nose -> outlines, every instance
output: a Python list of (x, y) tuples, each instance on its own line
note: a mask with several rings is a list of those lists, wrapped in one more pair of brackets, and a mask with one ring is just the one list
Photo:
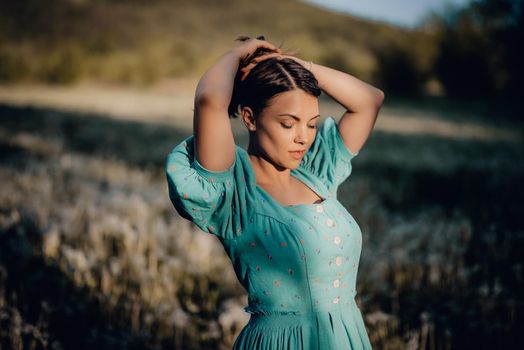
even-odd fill
[(295, 136), (295, 142), (303, 144), (307, 144), (309, 136), (308, 132), (307, 127), (303, 127), (299, 128), (296, 128), (297, 132)]

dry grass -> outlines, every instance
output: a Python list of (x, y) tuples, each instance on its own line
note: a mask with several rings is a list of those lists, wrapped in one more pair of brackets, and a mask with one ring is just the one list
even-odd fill
[[(195, 229), (189, 223), (174, 216), (162, 182), (150, 173), (114, 160), (106, 160), (62, 151), (57, 145), (42, 138), (25, 134), (19, 134), (4, 139), (9, 146), (42, 158), (42, 161), (31, 161), (23, 171), (7, 166), (0, 168), (2, 212), (0, 223), (3, 243), (11, 242), (10, 231), (24, 226), (24, 222), (31, 222), (38, 232), (26, 232), (24, 239), (31, 239), (31, 235), (41, 235), (41, 244), (33, 247), (35, 256), (40, 256), (45, 264), (58, 267), (65, 278), (78, 288), (87, 290), (89, 297), (100, 301), (107, 319), (118, 318), (116, 324), (127, 326), (135, 333), (145, 329), (149, 337), (157, 340), (170, 338), (175, 348), (186, 348), (187, 338), (205, 343), (222, 339), (233, 339), (247, 318), (240, 305), (241, 293), (230, 264), (219, 245), (211, 236), (194, 233)], [(7, 306), (18, 296), (6, 292), (2, 297), (2, 305)], [(12, 344), (20, 342), (28, 344), (21, 335), (19, 340), (15, 332), (2, 335), (11, 339)], [(52, 306), (66, 313), (71, 306), (64, 300), (62, 304)], [(203, 329), (199, 320), (217, 318)], [(49, 337), (44, 328), (39, 330), (44, 338)], [(15, 320), (9, 318), (7, 322), (16, 328)], [(45, 314), (45, 310), (38, 308), (32, 312)], [(2, 290), (12, 292), (4, 284)], [(8, 280), (17, 277), (7, 275)]]
[[(241, 308), (246, 305), (246, 295), (235, 277), (230, 262), (215, 238), (197, 231), (194, 226), (177, 217), (169, 201), (163, 170), (165, 155), (184, 135), (163, 125), (132, 123), (42, 109), (2, 107), (0, 122), (1, 157), (0, 176), (0, 339), (7, 347), (66, 348), (171, 348), (190, 349), (229, 348), (248, 316)], [(356, 294), (374, 347), (391, 349), (418, 348), (430, 349), (469, 348), (487, 343), (510, 347), (514, 344), (522, 292), (520, 247), (523, 227), (518, 225), (522, 194), (517, 185), (524, 168), (514, 159), (522, 159), (522, 147), (509, 142), (407, 135), (377, 131), (354, 163), (354, 173), (338, 194), (365, 233)], [(237, 134), (239, 144), (245, 146), (245, 136)]]
[[(191, 133), (194, 91), (198, 82), (194, 79), (168, 79), (159, 81), (148, 88), (138, 88), (86, 83), (72, 87), (58, 86), (21, 84), (13, 86), (0, 86), (0, 103), (15, 106), (31, 106), (41, 108), (49, 108), (74, 112), (97, 113), (119, 119), (170, 125)], [(380, 116), (375, 126), (375, 130), (408, 135), (429, 135), (455, 139), (471, 139), (488, 142), (505, 141), (518, 143), (523, 141), (522, 128), (516, 124), (503, 125), (501, 119), (495, 124), (490, 116), (480, 119), (473, 115), (467, 119), (462, 116), (467, 113), (468, 105), (440, 110), (435, 108), (431, 109), (411, 106), (407, 108), (402, 105), (390, 105), (388, 101), (381, 111)], [(344, 109), (332, 100), (321, 99), (322, 115), (331, 115), (337, 118), (343, 114)], [(244, 130), (240, 121), (234, 121), (237, 130)], [(460, 113), (462, 118), (454, 118)]]

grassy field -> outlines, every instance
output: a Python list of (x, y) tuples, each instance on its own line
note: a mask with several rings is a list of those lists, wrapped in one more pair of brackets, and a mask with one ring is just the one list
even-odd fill
[[(261, 5), (241, 0), (183, 2), (179, 0), (25, 0), (5, 3), (0, 10), (0, 305), (0, 349), (228, 349), (250, 316), (242, 310), (248, 301), (219, 242), (177, 215), (168, 199), (164, 168), (167, 153), (191, 132), (192, 99), (197, 80), (222, 53), (234, 46), (237, 35), (263, 36), (289, 50), (300, 50), (297, 56), (347, 72), (386, 91), (387, 98), (372, 135), (353, 163), (353, 173), (338, 195), (363, 230), (363, 249), (357, 285), (357, 296), (374, 349), (488, 349), (515, 348), (524, 313), (523, 223), (524, 131), (518, 101), (501, 89), (497, 101), (487, 89), (491, 77), (508, 79), (515, 72), (513, 91), (519, 91), (519, 72), (501, 58), (517, 62), (521, 51), (512, 49), (520, 36), (497, 25), (502, 19), (488, 17), (485, 33), (466, 20), (456, 22), (456, 32), (439, 32), (437, 22), (415, 31), (338, 14), (295, 0), (268, 0)], [(453, 83), (463, 72), (472, 86), (449, 85), (478, 100), (398, 96), (443, 96), (445, 77)], [(338, 118), (343, 111), (322, 96), (321, 113)], [(245, 129), (239, 120), (233, 122), (237, 145), (247, 147)], [(491, 40), (495, 46), (482, 46)]]
[[(188, 134), (188, 130), (149, 121), (116, 119), (100, 114), (61, 111), (49, 108), (1, 105), (0, 110), (0, 306), (0, 348), (27, 349), (228, 349), (249, 316), (241, 309), (248, 301), (219, 242), (176, 215), (168, 198), (164, 170), (165, 158), (170, 149)], [(453, 123), (447, 133), (415, 131), (404, 133), (381, 127), (376, 129), (354, 162), (352, 174), (338, 195), (363, 230), (364, 242), (356, 295), (375, 349), (448, 349), (513, 348), (517, 343), (517, 334), (523, 314), (523, 266), (521, 256), (524, 240), (524, 231), (520, 218), (523, 208), (524, 148), (521, 141), (505, 139), (505, 134), (485, 132), (478, 137), (455, 132)], [(399, 123), (411, 116), (422, 110), (444, 122), (454, 121), (442, 115), (468, 114), (470, 109), (450, 108), (448, 104), (430, 104), (401, 101), (384, 106), (384, 119)], [(236, 142), (245, 148), (247, 141), (245, 133), (237, 131)], [(488, 131), (495, 127), (479, 114), (477, 121)], [(514, 124), (512, 129), (522, 134), (522, 126)], [(326, 105), (328, 114), (335, 110)]]

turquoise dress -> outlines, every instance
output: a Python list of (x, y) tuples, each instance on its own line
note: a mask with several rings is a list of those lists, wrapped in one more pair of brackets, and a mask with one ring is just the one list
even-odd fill
[(280, 349), (304, 350), (323, 349), (372, 349), (361, 313), (355, 301), (357, 274), (362, 245), (362, 234), (358, 224), (336, 198), (337, 188), (350, 175), (352, 168), (351, 161), (358, 153), (352, 153), (342, 141), (334, 119), (328, 116), (318, 128), (315, 140), (297, 168), (291, 170), (291, 174), (317, 193), (324, 200), (317, 204), (281, 205), (256, 183), (252, 163), (245, 150), (237, 145), (235, 163), (227, 170), (220, 172), (211, 171), (203, 167), (194, 157), (193, 136), (188, 137), (175, 147), (167, 157), (166, 170), (170, 198), (177, 212), (183, 217), (193, 222), (202, 230), (218, 237), (231, 261), (238, 279), (248, 294), (248, 305), (243, 309), (251, 315), (249, 321), (239, 334), (233, 346), (233, 350)]

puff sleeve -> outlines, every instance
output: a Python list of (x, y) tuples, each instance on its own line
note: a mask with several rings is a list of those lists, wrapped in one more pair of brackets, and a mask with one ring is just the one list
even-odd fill
[(354, 153), (350, 151), (344, 143), (338, 130), (336, 121), (331, 117), (327, 117), (319, 127), (314, 141), (302, 159), (301, 166), (318, 178), (327, 186), (328, 190), (334, 193), (340, 184), (348, 178), (352, 171), (352, 160), (359, 152)]
[(251, 174), (249, 174), (245, 160), (241, 159), (239, 147), (236, 145), (236, 154), (234, 162), (230, 168), (220, 172), (212, 171), (203, 167), (195, 157), (193, 136), (190, 136), (177, 145), (167, 156), (166, 167), (166, 173), (168, 185), (169, 197), (179, 215), (195, 224), (203, 231), (217, 236), (223, 239), (233, 239), (240, 235), (248, 223), (253, 213), (253, 182)]

